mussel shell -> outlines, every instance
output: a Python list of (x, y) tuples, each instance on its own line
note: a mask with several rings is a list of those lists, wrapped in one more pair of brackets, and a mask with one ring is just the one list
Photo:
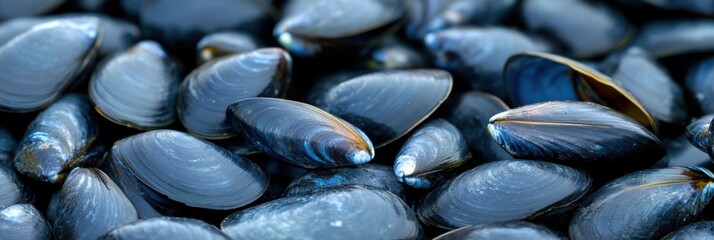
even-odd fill
[(402, 147), (394, 163), (394, 173), (400, 181), (414, 188), (427, 189), (439, 184), (455, 173), (450, 171), (457, 167), (464, 165), (472, 157), (466, 141), (459, 130), (454, 125), (443, 119), (435, 119), (421, 126), (410, 136)]
[(0, 211), (0, 239), (22, 239), (33, 240), (50, 239), (52, 238), (52, 234), (47, 222), (39, 211), (31, 204), (16, 204), (1, 210)]
[(98, 67), (95, 71), (89, 85), (89, 96), (98, 112), (106, 118), (116, 123), (129, 127), (140, 129), (152, 129), (166, 127), (174, 121), (176, 113), (175, 103), (179, 85), (179, 76), (178, 63), (169, 57), (160, 45), (152, 41), (143, 41), (124, 52), (111, 57)]
[(638, 46), (650, 53), (651, 56), (658, 58), (695, 53), (702, 52), (710, 52), (714, 51), (714, 41), (710, 41), (714, 36), (714, 20), (689, 20), (670, 20), (650, 22), (641, 27), (638, 35), (633, 43), (634, 46)]
[(472, 89), (478, 90), (490, 93), (500, 97), (505, 97), (506, 91), (502, 75), (504, 67), (509, 57), (516, 53), (527, 51), (546, 51), (550, 48), (543, 43), (515, 30), (499, 27), (459, 27), (431, 33), (424, 38), (425, 45), (435, 58), (434, 62), (437, 67), (452, 70), (461, 79), (466, 80)]
[(85, 165), (94, 153), (95, 142), (99, 134), (99, 125), (86, 96), (75, 94), (67, 94), (42, 112), (30, 124), (17, 149), (14, 160), (16, 169), (21, 173), (37, 180), (58, 184), (62, 183), (69, 172), (75, 167)]
[(485, 224), (464, 227), (449, 232), (439, 236), (433, 240), (491, 240), (514, 239), (545, 240), (558, 240), (563, 238), (551, 230), (543, 226), (523, 221), (518, 221), (516, 222), (509, 222)]
[(703, 14), (705, 15), (714, 16), (714, 3), (710, 0), (676, 0), (672, 1), (650, 0), (630, 0), (630, 2), (644, 3), (656, 7), (673, 11), (687, 11), (693, 13)]
[(673, 138), (663, 140), (666, 152), (665, 156), (652, 166), (652, 168), (661, 168), (678, 166), (681, 167), (691, 167), (695, 166), (706, 167), (714, 167), (714, 163), (710, 159), (707, 153), (703, 152), (691, 143), (687, 138), (686, 134), (682, 134)]
[(584, 196), (590, 188), (592, 180), (586, 172), (554, 163), (526, 160), (506, 160), (487, 163), (465, 172), (436, 188), (423, 199), (417, 210), (419, 218), (426, 224), (446, 229), (453, 229), (471, 225), (528, 219), (557, 212)]
[[(129, 198), (138, 208), (142, 216), (152, 215), (144, 211), (147, 204), (160, 213), (167, 214), (161, 212), (167, 201), (173, 201), (181, 205), (203, 209), (223, 210), (234, 209), (248, 204), (257, 199), (267, 189), (268, 179), (265, 173), (254, 163), (206, 141), (193, 137), (189, 134), (172, 130), (156, 130), (128, 137), (117, 142), (113, 147), (109, 166), (112, 178), (116, 180), (125, 192), (131, 192)], [(136, 194), (143, 195), (143, 199), (136, 198)]]
[(403, 199), (405, 198), (405, 189), (392, 172), (391, 168), (387, 166), (375, 164), (367, 164), (363, 165), (353, 166), (316, 170), (310, 171), (294, 179), (287, 187), (283, 196), (293, 196), (308, 195), (320, 190), (348, 185), (363, 185), (392, 192)]
[(314, 92), (310, 100), (312, 104), (328, 112), (353, 124), (367, 134), (376, 147), (381, 147), (403, 136), (432, 114), (450, 94), (453, 82), (451, 76), (447, 71), (431, 69), (419, 69), (417, 70), (398, 70), (373, 73), (364, 75), (324, 88), (324, 91)]
[(700, 168), (687, 168), (673, 167), (671, 168), (645, 170), (626, 175), (609, 183), (588, 197), (571, 221), (569, 230), (571, 239), (652, 239), (659, 238), (672, 231), (694, 220), (704, 208), (714, 195), (712, 189), (714, 175), (706, 169)]
[(132, 222), (116, 228), (108, 232), (99, 238), (102, 240), (158, 239), (192, 239), (215, 240), (230, 240), (229, 236), (222, 232), (214, 226), (199, 220), (186, 218), (165, 217), (161, 218), (151, 218)]
[(277, 239), (320, 239), (324, 238), (331, 239), (339, 238), (356, 239), (413, 239), (419, 237), (421, 232), (419, 223), (412, 210), (398, 197), (387, 191), (356, 185), (351, 185), (338, 188), (328, 189), (303, 196), (286, 197), (240, 211), (229, 216), (221, 222), (221, 229), (234, 239), (254, 239), (258, 238)]
[(136, 209), (118, 186), (101, 170), (90, 168), (74, 168), (69, 174), (60, 191), (56, 193), (50, 202), (48, 209), (48, 218), (57, 239), (95, 239), (114, 228), (138, 219)]
[(10, 168), (14, 168), (14, 160), (13, 156), (17, 145), (17, 141), (7, 129), (3, 127), (0, 127), (0, 165)]
[(614, 82), (607, 76), (577, 61), (556, 55), (536, 52), (527, 52), (512, 56), (508, 61), (504, 70), (504, 75), (510, 102), (515, 107), (541, 102), (552, 101), (586, 101), (593, 102), (610, 107), (628, 116), (657, 134), (658, 128), (655, 120), (640, 102), (629, 92)]
[(690, 224), (670, 234), (663, 238), (665, 240), (691, 240), (714, 239), (714, 221), (703, 221)]
[(61, 93), (83, 69), (87, 64), (101, 42), (103, 31), (100, 20), (92, 17), (81, 17), (79, 18), (69, 18), (52, 21), (37, 25), (29, 30), (11, 40), (0, 47), (0, 65), (4, 66), (0, 74), (0, 83), (3, 87), (0, 91), (0, 111), (23, 112), (30, 112), (44, 107), (59, 97)]
[(515, 7), (517, 1), (513, 0), (489, 1), (491, 0), (448, 0), (444, 1), (424, 0), (410, 0), (408, 3), (410, 18), (406, 27), (406, 33), (411, 39), (420, 40), (429, 33), (464, 25), (487, 25), (499, 22)]
[(198, 43), (196, 48), (198, 60), (199, 65), (200, 64), (225, 56), (235, 54), (239, 54), (252, 51), (257, 49), (258, 45), (254, 39), (249, 35), (239, 32), (217, 32), (203, 37)]
[(398, 69), (409, 69), (426, 67), (426, 60), (420, 51), (417, 50), (393, 37), (387, 40), (371, 52), (370, 57), (366, 65), (371, 69), (389, 70)]
[(0, 210), (10, 206), (17, 204), (28, 203), (32, 201), (32, 197), (30, 193), (13, 169), (5, 166), (0, 166)]
[(237, 135), (226, 120), (226, 108), (235, 101), (250, 97), (283, 97), (290, 82), (292, 63), (290, 55), (282, 49), (276, 48), (266, 48), (224, 58), (207, 63), (196, 69), (187, 76), (182, 84), (179, 92), (178, 107), (179, 118), (189, 132), (203, 138), (226, 138)]
[(708, 58), (698, 63), (690, 69), (687, 75), (685, 85), (691, 96), (695, 99), (699, 109), (704, 114), (710, 114), (714, 113), (714, 82), (710, 80), (714, 78), (714, 58)]
[(30, 29), (36, 25), (48, 21), (44, 18), (38, 17), (25, 17), (21, 18), (15, 18), (7, 20), (0, 22), (0, 46), (8, 42), (17, 36)]
[(556, 162), (574, 166), (612, 171), (646, 167), (652, 164), (664, 156), (664, 148), (659, 139), (649, 131), (631, 119), (606, 107), (588, 102), (546, 102), (521, 107), (497, 114), (490, 119), (489, 131), (495, 140), (508, 152), (516, 158), (522, 158)]
[(26, 0), (22, 1), (4, 0), (0, 0), (0, 20), (26, 16), (37, 15), (45, 13), (50, 11), (58, 7), (63, 4), (67, 0)]
[(351, 124), (311, 105), (293, 101), (274, 98), (248, 98), (232, 103), (228, 109), (228, 117), (233, 126), (252, 142), (254, 146), (271, 156), (305, 168), (333, 167), (368, 163), (374, 156), (374, 148), (371, 141), (362, 131)]
[(622, 14), (602, 3), (579, 0), (570, 0), (562, 1), (554, 6), (550, 0), (525, 0), (521, 7), (521, 15), (526, 26), (530, 31), (550, 34), (562, 43), (570, 55), (581, 58), (600, 55), (625, 44), (629, 42), (633, 36), (633, 29)]
[(714, 114), (710, 114), (699, 118), (687, 126), (686, 133), (687, 137), (691, 143), (693, 145), (702, 151), (707, 152), (711, 145), (711, 136), (710, 127), (711, 123), (714, 119)]

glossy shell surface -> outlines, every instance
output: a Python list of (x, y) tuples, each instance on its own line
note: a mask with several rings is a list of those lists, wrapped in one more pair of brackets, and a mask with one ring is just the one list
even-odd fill
[(176, 218), (167, 217), (163, 218), (153, 218), (136, 221), (116, 228), (110, 231), (98, 239), (104, 240), (141, 239), (192, 239), (215, 240), (229, 240), (230, 238), (214, 226), (199, 220), (186, 218)]
[(393, 174), (391, 168), (387, 166), (375, 164), (367, 164), (363, 165), (325, 169), (310, 171), (296, 178), (287, 186), (284, 196), (289, 196), (308, 195), (320, 190), (348, 185), (363, 185), (392, 192), (394, 194), (404, 199), (406, 193), (404, 187)]
[(0, 239), (52, 239), (52, 234), (48, 223), (43, 217), (41, 212), (36, 209), (32, 204), (16, 204), (1, 210), (0, 211)]

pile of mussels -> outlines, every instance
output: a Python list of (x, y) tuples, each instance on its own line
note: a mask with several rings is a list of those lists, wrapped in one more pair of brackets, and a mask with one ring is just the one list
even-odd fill
[(559, 0), (11, 0), (0, 0), (0, 239), (573, 239), (714, 239), (714, 131), (714, 0), (627, 0), (615, 1)]

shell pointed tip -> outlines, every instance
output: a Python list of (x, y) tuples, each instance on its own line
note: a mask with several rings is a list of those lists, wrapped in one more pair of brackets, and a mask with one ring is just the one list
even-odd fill
[(355, 164), (362, 164), (367, 163), (371, 161), (373, 157), (373, 155), (369, 152), (365, 150), (358, 150), (354, 152), (353, 152), (350, 157), (350, 161)]

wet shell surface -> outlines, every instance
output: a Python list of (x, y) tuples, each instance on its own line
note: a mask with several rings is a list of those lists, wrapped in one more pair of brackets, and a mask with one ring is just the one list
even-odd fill
[(258, 49), (258, 44), (250, 35), (239, 32), (217, 32), (204, 37), (197, 43), (197, 49), (198, 63), (201, 64), (225, 56), (235, 54), (239, 54), (252, 51)]
[(31, 204), (16, 204), (1, 210), (0, 211), (0, 239), (52, 239), (52, 234), (49, 225), (40, 212)]
[(668, 240), (685, 240), (708, 239), (714, 239), (714, 221), (704, 221), (700, 222), (693, 223), (679, 229), (663, 238), (663, 239)]
[(648, 52), (655, 58), (659, 58), (704, 52), (710, 52), (714, 51), (714, 42), (708, 40), (714, 38), (714, 20), (664, 20), (646, 23), (639, 31), (638, 35), (633, 43), (634, 46), (640, 47)]
[(116, 228), (110, 231), (98, 239), (104, 240), (141, 239), (191, 239), (214, 240), (231, 240), (229, 237), (214, 226), (199, 220), (186, 218), (165, 217), (161, 218), (155, 218), (145, 219), (129, 223)]
[(0, 166), (0, 209), (6, 208), (16, 204), (29, 203), (33, 200), (32, 196), (29, 191), (25, 186), (13, 169), (5, 166)]
[(448, 0), (444, 1), (422, 0), (407, 1), (410, 17), (406, 27), (406, 32), (409, 37), (416, 40), (421, 40), (429, 33), (460, 26), (469, 25), (489, 25), (500, 22), (515, 6), (517, 1), (513, 0), (492, 1), (488, 0)]
[(553, 231), (543, 226), (523, 221), (518, 221), (516, 222), (508, 222), (487, 224), (483, 224), (472, 226), (463, 227), (446, 233), (434, 239), (435, 240), (490, 240), (513, 239), (546, 240), (559, 240), (563, 238)]
[(392, 192), (403, 199), (405, 198), (405, 188), (393, 174), (391, 168), (387, 166), (375, 164), (366, 164), (362, 165), (336, 168), (324, 169), (310, 171), (294, 179), (287, 187), (283, 196), (289, 196), (308, 195), (320, 190), (348, 185), (363, 185)]
[(702, 151), (708, 152), (711, 147), (712, 141), (711, 137), (712, 137), (710, 129), (711, 128), (711, 124), (714, 119), (714, 114), (710, 114), (699, 118), (687, 126), (686, 133), (687, 137), (692, 144), (693, 145)]

